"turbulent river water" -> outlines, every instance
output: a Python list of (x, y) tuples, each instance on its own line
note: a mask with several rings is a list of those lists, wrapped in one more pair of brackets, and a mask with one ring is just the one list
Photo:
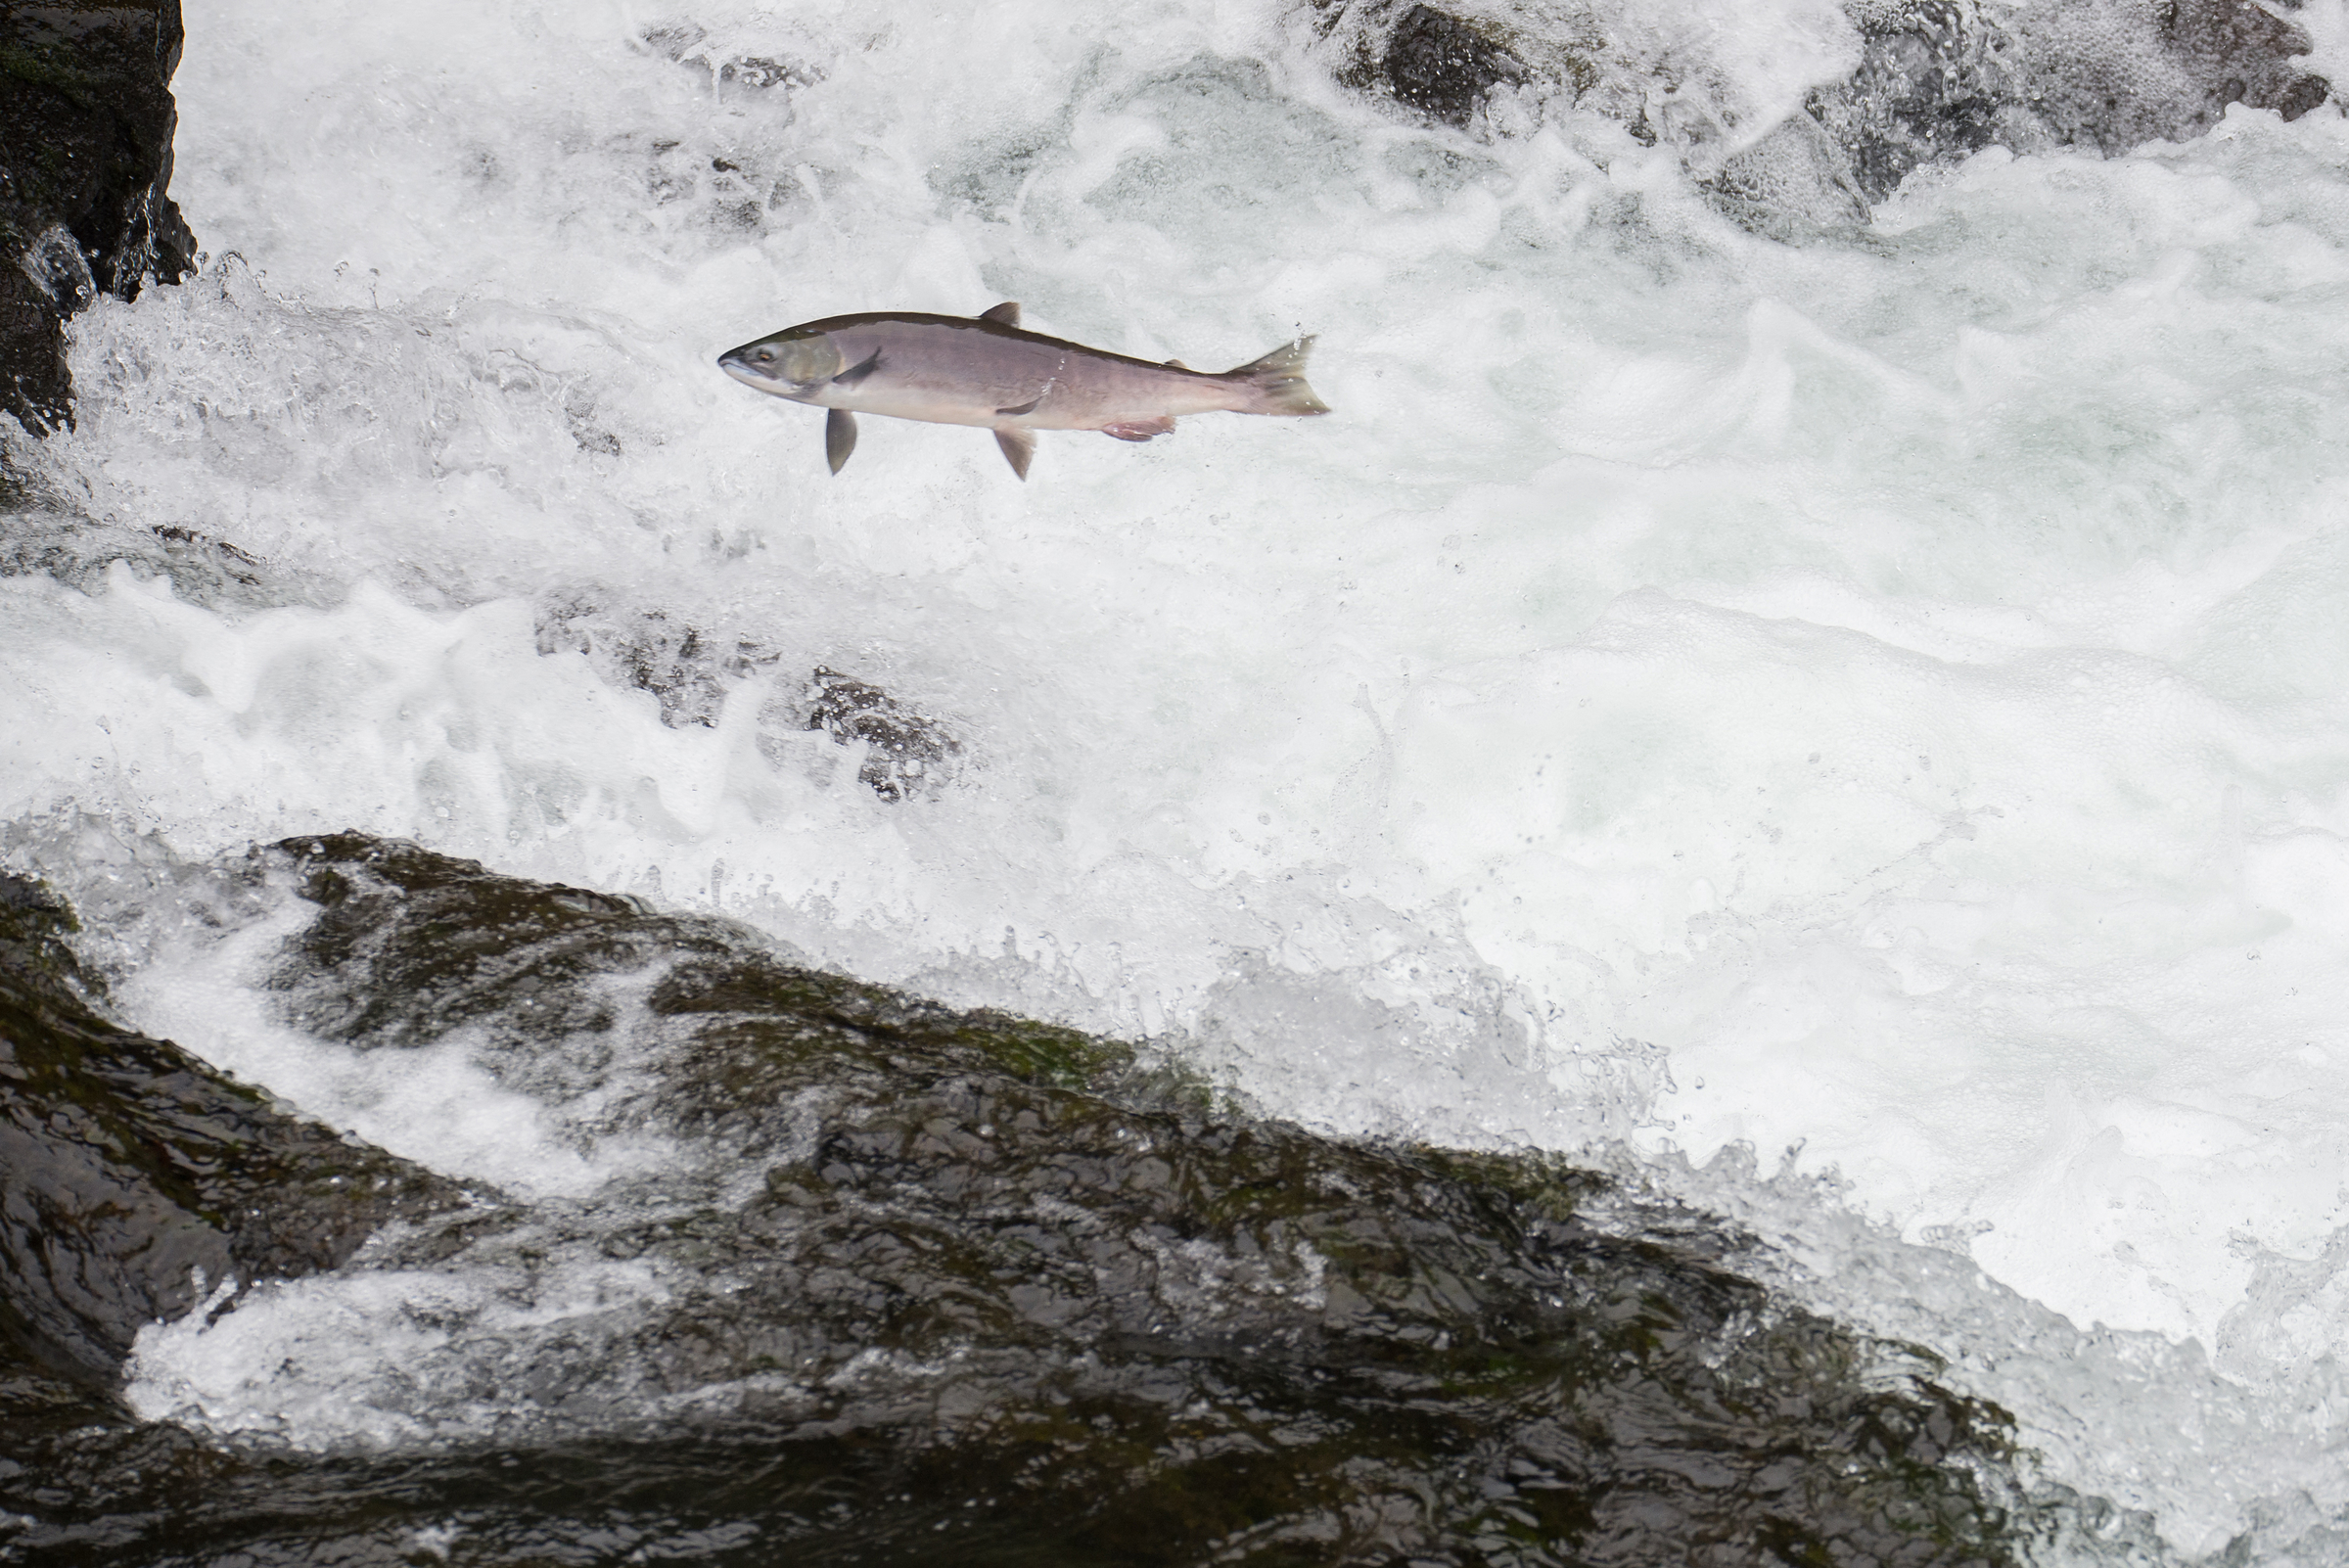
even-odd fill
[[(2049, 1552), (2315, 1564), (2349, 1547), (2349, 120), (2240, 108), (2187, 141), (1980, 153), (1920, 167), (1861, 221), (1766, 223), (1721, 200), (1702, 140), (1520, 93), (1462, 130), (1346, 86), (1308, 13), (1218, 0), (1155, 6), (328, 5), (219, 4), (190, 9), (173, 192), (209, 255), (197, 278), (77, 318), (77, 425), (32, 446), (0, 604), (0, 843), (81, 914), (79, 952), (121, 1019), (441, 1176), (563, 1213), (665, 1203), (713, 1175), (622, 1071), (586, 1085), (461, 1028), (392, 1060), (285, 1001), (274, 954), (317, 913), (287, 871), (230, 874), (252, 844), (355, 831), (748, 929), (802, 964), (1132, 1041), (1237, 1103), (1313, 1130), (1463, 1150), (1551, 1150), (1738, 1228), (1749, 1272), (1792, 1304), (1945, 1357), (1944, 1385), (2011, 1411), (2036, 1483), (2113, 1505)], [(538, 1281), (355, 1268), (144, 1332), (126, 1373), (130, 1407), (214, 1442), (438, 1453), (550, 1399), (482, 1373), (439, 1404), (383, 1392), (417, 1347), (417, 1292), (441, 1290), (472, 1347), (669, 1295), (667, 1275), (566, 1236)], [(871, 419), (847, 470), (826, 475), (819, 416), (727, 382), (714, 354), (790, 322), (874, 307), (972, 314), (1005, 299), (1050, 334), (1220, 370), (1309, 332), (1329, 419), (1199, 418), (1149, 445), (1047, 434), (1025, 484), (979, 431)], [(1860, 34), (1832, 5), (1608, 11), (1618, 49), (1736, 149), (1855, 67)], [(2349, 19), (2316, 0), (2295, 15), (2326, 68)]]

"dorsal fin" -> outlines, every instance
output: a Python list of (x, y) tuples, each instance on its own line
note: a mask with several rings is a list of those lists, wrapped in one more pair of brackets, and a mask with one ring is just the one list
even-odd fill
[(1186, 364), (1178, 359), (1170, 359), (1164, 362), (1167, 367), (1182, 370), (1190, 369)]
[(1017, 301), (1003, 301), (981, 313), (979, 319), (1009, 327), (1016, 327), (1020, 324), (1021, 308)]

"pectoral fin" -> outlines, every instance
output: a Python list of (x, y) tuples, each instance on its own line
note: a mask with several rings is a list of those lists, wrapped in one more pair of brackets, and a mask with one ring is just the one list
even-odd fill
[(1008, 427), (999, 427), (994, 430), (995, 438), (1003, 454), (1015, 473), (1023, 482), (1026, 478), (1036, 447), (1036, 436), (1025, 430)]
[(832, 377), (833, 385), (853, 388), (867, 378), (879, 367), (881, 360), (881, 351), (877, 349), (860, 363)]
[(1103, 433), (1118, 438), (1130, 441), (1146, 441), (1158, 436), (1173, 433), (1175, 427), (1174, 416), (1161, 416), (1152, 420), (1118, 423), (1102, 427)]
[(1021, 306), (1017, 301), (1004, 301), (981, 313), (979, 319), (1013, 328), (1020, 326)]
[(831, 473), (837, 476), (852, 454), (857, 441), (857, 428), (853, 414), (846, 409), (834, 408), (829, 410), (826, 426), (826, 453)]

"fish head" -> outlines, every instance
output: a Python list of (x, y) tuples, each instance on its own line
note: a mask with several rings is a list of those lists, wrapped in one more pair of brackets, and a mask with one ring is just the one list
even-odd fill
[(814, 392), (848, 365), (844, 353), (827, 332), (804, 326), (787, 329), (729, 350), (717, 359), (718, 367), (735, 380), (762, 392), (785, 397), (800, 397)]

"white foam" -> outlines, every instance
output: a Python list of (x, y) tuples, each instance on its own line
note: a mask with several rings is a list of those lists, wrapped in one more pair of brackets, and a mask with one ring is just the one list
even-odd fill
[[(1649, 1149), (1789, 1145), (1892, 1225), (1963, 1234), (1998, 1278), (2078, 1321), (2215, 1343), (2279, 1258), (2332, 1275), (2349, 1063), (2349, 610), (2339, 524), (2349, 405), (2342, 120), (2234, 112), (2209, 138), (2113, 161), (1993, 154), (1913, 180), (1865, 246), (1783, 247), (1738, 232), (1690, 190), (1680, 154), (1570, 111), (1509, 142), (1417, 129), (1345, 98), (1253, 8), (761, 11), (713, 3), (648, 36), (617, 8), (331, 7), (294, 27), (259, 5), (199, 19), (182, 71), (178, 194), (206, 245), (251, 263), (80, 318), (81, 426), (52, 452), (98, 513), (210, 531), (340, 587), (315, 605), (226, 615), (118, 573), (95, 598), (23, 578), (0, 584), (0, 773), (12, 821), (74, 801), (159, 827), (189, 853), (344, 825), (405, 835), (513, 870), (726, 910), (870, 976), (1189, 1042), (1269, 1103), (1331, 1126), (1571, 1145), (1650, 1116)], [(874, 305), (970, 312), (1002, 297), (1041, 327), (1139, 354), (1237, 363), (1304, 326), (1333, 420), (1194, 420), (1170, 442), (1049, 438), (1026, 486), (970, 432), (875, 420), (843, 477), (824, 476), (814, 418), (725, 383), (710, 356), (786, 322)], [(582, 587), (773, 653), (713, 727), (665, 728), (654, 700), (532, 643), (538, 605)], [(879, 681), (964, 736), (973, 765), (939, 799), (884, 805), (812, 737), (760, 736), (764, 697), (820, 663)], [(1801, 45), (1722, 88), (1774, 105), (1849, 44), (1815, 5), (1740, 11)], [(2071, 1472), (2092, 1489), (2141, 1463), (2189, 1476), (2196, 1440), (2165, 1417)], [(2159, 1493), (2183, 1541), (2245, 1518), (2240, 1479)], [(2338, 1354), (2332, 1314), (2269, 1303), (2306, 1359)]]
[[(213, 1317), (203, 1312), (141, 1330), (126, 1371), (126, 1400), (146, 1419), (200, 1424), (217, 1432), (266, 1435), (312, 1449), (474, 1438), (539, 1424), (584, 1377), (588, 1342), (617, 1323), (623, 1330), (669, 1296), (653, 1269), (643, 1263), (572, 1256), (499, 1268), (475, 1256), (470, 1270), (357, 1269), (310, 1280), (261, 1284), (234, 1310)], [(626, 1397), (617, 1383), (608, 1391), (616, 1404)]]
[[(288, 896), (276, 913), (222, 938), (187, 932), (154, 945), (139, 968), (115, 990), (115, 1002), (152, 1033), (190, 1042), (208, 1062), (268, 1090), (292, 1110), (445, 1175), (488, 1185), (516, 1201), (585, 1197), (611, 1182), (678, 1168), (681, 1153), (668, 1140), (647, 1130), (610, 1124), (650, 1064), (624, 1059), (586, 1080), (521, 1067), (507, 1071), (475, 1029), (458, 1029), (425, 1043), (322, 1040), (280, 1019), (281, 1005), (266, 987), (286, 938), (308, 924), (318, 910)], [(601, 1038), (535, 1041), (535, 1049), (556, 1062), (569, 1053), (601, 1057), (613, 1054)], [(626, 1014), (628, 999), (616, 996), (615, 1013)]]

